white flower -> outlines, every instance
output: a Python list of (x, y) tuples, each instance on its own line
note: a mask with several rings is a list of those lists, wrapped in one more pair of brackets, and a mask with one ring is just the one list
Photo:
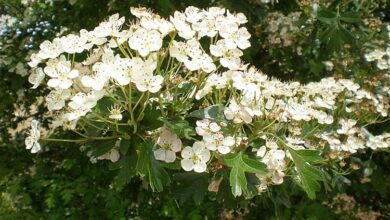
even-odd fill
[(210, 45), (210, 50), (211, 54), (215, 56), (221, 58), (219, 60), (222, 66), (227, 68), (233, 70), (239, 69), (241, 62), (240, 55), (241, 57), (244, 53), (240, 50), (236, 48), (231, 49), (227, 48), (226, 44), (224, 40), (218, 40), (216, 44), (217, 45)]
[(187, 54), (187, 47), (186, 43), (182, 42), (179, 42), (174, 40), (169, 48), (169, 50), (170, 56), (171, 56), (177, 59), (178, 61), (183, 62), (188, 59)]
[(202, 19), (204, 15), (202, 11), (198, 8), (193, 6), (190, 6), (186, 8), (184, 13), (186, 17), (186, 21), (190, 23), (196, 23)]
[(93, 34), (97, 37), (104, 38), (108, 36), (116, 36), (119, 32), (122, 26), (125, 21), (125, 18), (123, 17), (119, 17), (119, 14), (115, 14), (111, 16), (110, 16), (108, 20), (99, 24), (100, 25), (93, 30)]
[(33, 83), (33, 85), (32, 89), (36, 89), (41, 83), (43, 80), (45, 76), (45, 75), (42, 68), (36, 68), (38, 69), (34, 69), (30, 75), (28, 79), (28, 80), (32, 85)]
[(324, 66), (325, 64), (325, 69), (328, 71), (332, 71), (334, 67), (334, 65), (332, 61), (323, 61)]
[(188, 40), (194, 37), (196, 32), (191, 28), (190, 24), (186, 22), (187, 17), (186, 16), (185, 14), (177, 11), (175, 13), (174, 11), (174, 16), (170, 16), (170, 20), (173, 24), (178, 32), (178, 35), (183, 38), (187, 40)]
[(87, 38), (82, 38), (78, 36), (73, 34), (69, 34), (69, 35), (61, 37), (60, 40), (63, 51), (70, 54), (79, 53), (83, 52), (85, 50), (85, 46), (87, 43)]
[(252, 87), (259, 88), (258, 87), (254, 82), (250, 75), (243, 73), (245, 72), (239, 71), (232, 71), (231, 74), (232, 74), (231, 76), (233, 81), (233, 85), (236, 89), (240, 90), (244, 90)]
[(231, 100), (229, 105), (224, 111), (225, 117), (229, 120), (233, 120), (234, 123), (240, 123), (244, 122), (244, 123), (248, 124), (252, 122), (252, 117), (250, 113), (250, 109), (241, 105), (238, 105), (235, 100)]
[(389, 148), (390, 146), (384, 139), (384, 136), (379, 135), (377, 136), (370, 135), (366, 144), (367, 146), (368, 147), (374, 150), (382, 148)]
[(203, 88), (197, 91), (195, 95), (195, 98), (198, 100), (202, 98), (208, 94), (212, 92), (213, 88), (220, 89), (226, 88), (228, 82), (228, 78), (224, 75), (218, 75), (214, 73), (213, 73), (209, 75)]
[(162, 37), (166, 36), (166, 35), (175, 30), (173, 24), (170, 22), (162, 18), (158, 15), (150, 13), (149, 15), (142, 16), (140, 20), (140, 25), (144, 28), (148, 30), (157, 30), (161, 33)]
[[(46, 59), (50, 58), (52, 59), (56, 58), (63, 52), (62, 47), (61, 40), (58, 38), (56, 38), (52, 41), (54, 42), (51, 42), (47, 40), (41, 43), (40, 47), (40, 51), (38, 52), (37, 57), (39, 57), (39, 59)], [(33, 57), (31, 57), (32, 64), (36, 62), (33, 62)]]
[(178, 138), (176, 134), (172, 133), (168, 128), (164, 127), (163, 127), (158, 130), (160, 133), (156, 143), (162, 148), (159, 148), (154, 151), (154, 155), (156, 159), (157, 160), (161, 160), (170, 163), (174, 162), (176, 158), (176, 152), (179, 152), (181, 149), (182, 143), (180, 139)]
[(47, 75), (51, 77), (51, 79), (46, 84), (50, 87), (63, 89), (67, 89), (71, 87), (73, 83), (72, 79), (76, 78), (79, 74), (79, 71), (71, 68), (71, 62), (66, 60), (64, 56), (61, 56), (59, 60), (51, 60), (51, 62), (48, 62), (48, 66), (44, 67), (44, 71)]
[(36, 153), (41, 150), (41, 147), (38, 141), (40, 138), (40, 132), (38, 129), (38, 123), (36, 120), (32, 120), (31, 124), (31, 128), (29, 134), (29, 135), (25, 140), (26, 149), (31, 149), (31, 153)]
[(283, 178), (285, 175), (283, 171), (284, 171), (286, 165), (284, 159), (286, 155), (286, 154), (283, 150), (271, 149), (266, 154), (262, 159), (262, 162), (267, 165), (267, 168), (269, 171), (268, 175), (270, 176), (273, 183), (278, 185), (283, 183)]
[(243, 27), (232, 33), (226, 32), (222, 32), (220, 33), (221, 35), (225, 40), (226, 47), (229, 49), (233, 49), (239, 47), (237, 48), (244, 49), (250, 47), (250, 41), (249, 43), (250, 34), (245, 27)]
[[(107, 86), (108, 80), (109, 82), (109, 77), (107, 73), (108, 72), (104, 72), (98, 71), (100, 72), (96, 72), (96, 74), (92, 76), (86, 75), (82, 76), (81, 78), (81, 82), (83, 86), (87, 88), (91, 88), (94, 90), (99, 91), (103, 89), (106, 84)], [(121, 84), (121, 83), (127, 85), (126, 84), (126, 82), (121, 81), (120, 86)]]
[(337, 130), (338, 135), (339, 134), (352, 135), (356, 133), (358, 131), (353, 127), (356, 125), (357, 121), (352, 119), (341, 119), (339, 122), (339, 123), (342, 127)]
[(206, 148), (212, 151), (218, 150), (218, 152), (222, 154), (226, 154), (230, 152), (234, 146), (236, 142), (234, 138), (230, 136), (224, 137), (223, 134), (219, 133), (217, 133), (209, 135), (203, 136), (204, 143), (205, 141)]
[(42, 60), (43, 59), (39, 57), (37, 53), (33, 53), (30, 57), (30, 61), (28, 63), (29, 66), (33, 68), (37, 67), (38, 65)]
[(164, 78), (162, 76), (158, 75), (155, 76), (151, 75), (143, 75), (142, 77), (138, 77), (135, 82), (136, 86), (139, 91), (144, 92), (148, 91), (152, 93), (156, 93), (157, 92), (161, 89)]
[(215, 37), (218, 32), (216, 28), (216, 21), (214, 17), (213, 18), (203, 19), (199, 22), (192, 24), (192, 27), (198, 31), (198, 37), (202, 37), (204, 36), (211, 37), (209, 38)]
[(91, 87), (95, 90), (101, 90), (107, 83), (110, 77), (114, 78), (116, 82), (120, 85), (126, 85), (130, 83), (130, 76), (131, 60), (127, 58), (122, 58), (118, 55), (114, 55), (113, 51), (108, 48), (102, 56), (102, 62), (98, 62), (93, 65), (92, 69), (96, 72), (95, 76), (83, 76), (81, 80), (84, 86)]
[(266, 146), (263, 146), (259, 148), (256, 153), (256, 156), (260, 157), (264, 157), (267, 149), (266, 150)]
[(129, 43), (130, 48), (138, 51), (141, 56), (145, 57), (151, 52), (158, 51), (162, 46), (162, 42), (163, 42), (161, 34), (156, 30), (148, 30), (144, 28), (140, 27), (134, 33), (129, 39), (128, 43)]
[(210, 159), (210, 152), (205, 148), (205, 144), (200, 141), (198, 141), (193, 144), (193, 147), (186, 147), (182, 150), (181, 155), (183, 159), (181, 160), (181, 164), (182, 168), (186, 171), (190, 171), (193, 170), (196, 172), (200, 173), (205, 172), (207, 168), (207, 164), (206, 164)]
[(69, 112), (64, 115), (64, 118), (67, 120), (65, 121), (72, 123), (70, 124), (76, 123), (77, 120), (81, 117), (85, 116), (90, 110), (91, 109), (84, 109), (78, 108), (80, 109), (71, 109), (73, 110)]
[(122, 120), (123, 117), (122, 114), (121, 114), (123, 110), (122, 109), (119, 105), (115, 104), (116, 105), (111, 106), (110, 111), (109, 109), (110, 113), (109, 118), (115, 120), (119, 121)]
[(65, 105), (65, 101), (69, 99), (70, 95), (71, 95), (69, 90), (64, 90), (58, 89), (60, 90), (53, 90), (46, 96), (46, 100), (49, 111), (62, 109)]
[(145, 61), (139, 57), (134, 57), (131, 61), (130, 77), (132, 82), (136, 83), (138, 79), (142, 79), (146, 76), (150, 77), (153, 76), (154, 71), (157, 67), (157, 61), (155, 56), (149, 56)]
[(208, 119), (202, 119), (204, 120), (200, 120), (196, 121), (196, 123), (197, 127), (195, 129), (197, 134), (201, 136), (205, 136), (210, 135), (219, 131), (220, 131), (221, 127), (215, 122), (213, 122)]
[(18, 62), (14, 70), (15, 70), (15, 73), (19, 75), (24, 77), (25, 76), (28, 74), (27, 69), (25, 68), (23, 63), (22, 62)]
[(83, 110), (90, 111), (92, 108), (96, 106), (98, 100), (102, 98), (104, 95), (104, 91), (94, 91), (87, 93), (88, 94), (80, 92), (71, 98), (71, 102), (69, 102), (68, 106), (73, 110)]

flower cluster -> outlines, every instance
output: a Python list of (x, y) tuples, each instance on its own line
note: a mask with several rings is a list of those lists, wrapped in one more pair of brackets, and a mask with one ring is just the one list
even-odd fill
[[(51, 122), (52, 128), (63, 127), (81, 136), (80, 140), (60, 140), (85, 143), (116, 139), (116, 144), (102, 152), (90, 153), (97, 159), (108, 159), (114, 162), (126, 160), (126, 154), (137, 153), (139, 158), (137, 164), (142, 176), (159, 169), (151, 167), (163, 162), (174, 166), (178, 157), (183, 170), (188, 171), (216, 173), (225, 165), (232, 168), (232, 175), (239, 173), (238, 166), (249, 172), (255, 172), (259, 180), (259, 192), (264, 191), (269, 184), (282, 184), (286, 174), (298, 175), (293, 166), (294, 156), (289, 153), (304, 150), (315, 150), (323, 154), (327, 152), (346, 152), (350, 154), (366, 148), (377, 149), (389, 147), (389, 134), (374, 136), (364, 127), (374, 120), (389, 116), (389, 94), (370, 93), (352, 80), (329, 77), (317, 82), (302, 84), (298, 82), (284, 82), (268, 76), (242, 60), (243, 50), (250, 47), (250, 34), (244, 26), (248, 19), (242, 14), (215, 7), (207, 9), (189, 7), (183, 12), (175, 12), (169, 19), (165, 19), (145, 8), (131, 8), (131, 12), (136, 18), (126, 30), (125, 18), (115, 14), (91, 31), (84, 30), (41, 43), (39, 52), (32, 55), (29, 65), (34, 69), (28, 79), (36, 90), (43, 82), (49, 92), (45, 99), (48, 110), (56, 115)], [(280, 25), (288, 25), (282, 28), (285, 38), (271, 41), (289, 46), (291, 27), (283, 18), (270, 26), (270, 34), (278, 31)], [(40, 137), (35, 121), (25, 145), (34, 152), (41, 150), (38, 141)], [(269, 173), (261, 173), (250, 165), (264, 163)], [(152, 144), (150, 152), (139, 142)], [(155, 160), (140, 166), (150, 155)], [(129, 145), (137, 149), (130, 152)], [(292, 19), (298, 19), (298, 13)]]
[(298, 33), (301, 29), (296, 24), (301, 17), (301, 12), (295, 12), (291, 13), (286, 16), (279, 12), (269, 13), (267, 20), (269, 21), (268, 25), (265, 30), (268, 35), (268, 39), (271, 44), (280, 45), (284, 47), (289, 47), (293, 45), (296, 38), (294, 35)]

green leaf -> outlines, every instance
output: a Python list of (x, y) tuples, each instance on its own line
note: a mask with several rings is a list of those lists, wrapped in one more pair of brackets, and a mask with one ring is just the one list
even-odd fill
[(88, 126), (86, 126), (86, 133), (88, 136), (92, 136), (96, 137), (97, 136), (101, 136), (103, 135), (103, 131), (106, 126), (107, 125), (103, 122), (96, 121), (91, 118), (93, 116), (91, 115), (87, 115), (86, 120), (88, 120)]
[(290, 152), (292, 159), (294, 163), (300, 179), (301, 187), (305, 190), (307, 194), (310, 199), (315, 199), (315, 192), (320, 190), (320, 181), (324, 181), (324, 177), (322, 172), (318, 169), (309, 164), (308, 162), (320, 160), (319, 156), (317, 151), (310, 152), (309, 150), (293, 150), (292, 148), (288, 148), (289, 153)]
[(225, 105), (221, 105), (217, 104), (219, 105), (213, 105), (203, 109), (196, 110), (192, 112), (187, 116), (189, 117), (193, 117), (201, 119), (208, 119), (221, 120), (225, 120), (223, 112), (225, 107), (223, 106)]
[(360, 23), (361, 21), (361, 20), (360, 16), (358, 12), (349, 11), (349, 12), (344, 13), (341, 17), (340, 15), (340, 20), (348, 23)]
[(307, 162), (322, 161), (323, 159), (320, 155), (320, 151), (316, 150), (311, 150), (306, 149), (302, 150), (296, 150), (297, 153)]
[(107, 97), (104, 97), (98, 101), (96, 106), (96, 110), (99, 114), (104, 115), (109, 114), (109, 110), (111, 107), (111, 106), (115, 104), (111, 98)]
[(266, 165), (256, 160), (250, 158), (246, 155), (240, 152), (233, 154), (228, 154), (220, 158), (222, 163), (232, 168), (229, 176), (230, 184), (232, 192), (235, 197), (243, 195), (242, 193), (248, 194), (247, 179), (245, 175), (246, 172), (249, 173), (266, 174), (267, 172)]
[(141, 122), (139, 124), (141, 129), (142, 128), (148, 130), (153, 130), (158, 128), (162, 126), (163, 124), (158, 118), (161, 116), (160, 112), (156, 107), (156, 106), (149, 105), (145, 108), (144, 112), (144, 116)]
[(317, 16), (318, 20), (319, 20), (325, 23), (326, 24), (330, 25), (336, 22), (337, 20), (337, 14), (336, 12), (325, 8), (322, 8), (318, 11)]
[(131, 145), (131, 140), (128, 140), (124, 139), (122, 140), (121, 141), (119, 147), (119, 149), (122, 155), (126, 155)]
[(178, 185), (175, 189), (174, 193), (175, 197), (179, 199), (180, 202), (183, 203), (187, 201), (191, 198), (192, 198), (195, 203), (195, 204), (200, 205), (203, 200), (206, 193), (207, 193), (208, 185), (209, 174), (205, 173), (184, 172), (186, 173), (178, 173), (174, 175), (175, 182), (179, 183), (178, 184)]
[(93, 142), (95, 143), (91, 144), (92, 148), (92, 152), (91, 156), (96, 158), (97, 157), (101, 156), (106, 153), (110, 151), (115, 145), (116, 141), (116, 139), (111, 139), (109, 140), (103, 140), (95, 141)]
[(196, 135), (196, 134), (193, 127), (189, 125), (189, 122), (185, 120), (175, 120), (169, 121), (163, 118), (159, 118), (160, 121), (164, 122), (165, 126), (166, 126), (171, 129), (171, 131), (177, 135), (181, 138), (194, 139), (191, 137)]
[(120, 169), (118, 174), (114, 182), (114, 186), (119, 188), (123, 188), (126, 184), (128, 184), (133, 176), (135, 176), (136, 172), (135, 167), (136, 169), (137, 156), (136, 152), (134, 148), (131, 148), (131, 152), (129, 152), (129, 154), (122, 156), (119, 161)]
[(160, 165), (158, 161), (155, 160), (152, 149), (154, 143), (146, 142), (138, 146), (139, 151), (138, 158), (136, 166), (136, 169), (141, 176), (148, 178), (150, 186), (153, 191), (161, 192), (163, 189), (163, 185), (168, 186), (171, 182), (169, 176), (165, 169)]
[(74, 191), (73, 189), (65, 189), (61, 191), (61, 196), (64, 201), (65, 204), (67, 204), (71, 201), (73, 197)]
[(171, 170), (179, 170), (183, 169), (181, 167), (180, 161), (178, 160), (175, 161), (171, 163), (160, 162), (159, 160), (159, 162), (160, 166)]

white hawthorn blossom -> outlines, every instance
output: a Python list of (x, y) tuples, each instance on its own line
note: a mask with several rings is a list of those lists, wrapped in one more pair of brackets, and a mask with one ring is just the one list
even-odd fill
[(118, 121), (122, 120), (123, 117), (122, 112), (123, 111), (121, 107), (122, 106), (120, 106), (116, 104), (116, 105), (111, 106), (110, 110), (109, 108), (110, 116), (109, 114), (109, 119), (117, 120)]
[(159, 129), (158, 130), (159, 136), (156, 142), (156, 143), (161, 147), (155, 150), (154, 151), (154, 155), (157, 160), (161, 160), (170, 163), (174, 162), (176, 159), (176, 152), (180, 152), (182, 144), (181, 140), (177, 137), (177, 135), (173, 133), (167, 127), (163, 127)]
[(54, 110), (58, 110), (62, 109), (65, 105), (65, 101), (66, 101), (70, 98), (71, 94), (71, 92), (67, 89), (63, 90), (59, 89), (60, 90), (52, 90), (46, 97), (47, 106), (50, 111)]
[(229, 105), (224, 111), (225, 117), (229, 120), (233, 120), (234, 123), (243, 123), (241, 122), (247, 123), (247, 124), (252, 122), (252, 118), (250, 109), (244, 106), (239, 105), (236, 101), (232, 100), (231, 100)]
[(205, 141), (206, 148), (212, 151), (217, 151), (222, 154), (226, 154), (230, 152), (234, 147), (236, 143), (236, 140), (231, 136), (226, 136), (226, 138), (223, 134), (219, 133), (217, 133), (209, 135), (203, 136), (204, 143)]
[(49, 60), (48, 64), (44, 69), (45, 74), (52, 78), (48, 79), (47, 85), (50, 87), (62, 89), (67, 89), (71, 87), (73, 83), (72, 79), (73, 79), (79, 76), (79, 71), (75, 69), (72, 69), (70, 61), (66, 60), (65, 56), (61, 56), (59, 60), (55, 59), (56, 60)]
[(45, 75), (42, 68), (38, 68), (34, 70), (33, 71), (30, 75), (28, 79), (28, 80), (32, 85), (33, 83), (33, 85), (32, 89), (36, 89), (41, 83), (45, 77)]
[(29, 134), (29, 135), (25, 140), (26, 149), (32, 150), (31, 151), (31, 153), (36, 153), (40, 151), (41, 150), (41, 146), (39, 142), (38, 141), (40, 138), (40, 132), (38, 129), (38, 121), (34, 120), (32, 120), (31, 123), (31, 128)]
[(198, 173), (200, 173), (205, 172), (207, 168), (207, 164), (206, 163), (210, 160), (211, 154), (210, 156), (210, 151), (206, 149), (206, 144), (200, 141), (196, 141), (193, 145), (192, 147), (186, 147), (181, 151), (181, 155), (183, 159), (181, 160), (181, 164), (182, 168), (186, 171), (190, 171), (193, 170)]
[(156, 51), (157, 51), (161, 48), (163, 39), (162, 38), (161, 34), (156, 30), (149, 30), (142, 28), (138, 28), (130, 38), (128, 42), (130, 47), (131, 48), (139, 52), (139, 53), (142, 57), (146, 57), (149, 53)]

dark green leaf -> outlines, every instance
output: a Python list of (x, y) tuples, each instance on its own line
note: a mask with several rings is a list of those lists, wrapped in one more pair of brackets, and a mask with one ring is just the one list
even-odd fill
[(234, 196), (240, 196), (243, 192), (246, 193), (248, 192), (247, 183), (247, 179), (244, 173), (254, 173), (263, 174), (267, 173), (266, 166), (262, 163), (256, 160), (250, 158), (246, 155), (240, 152), (238, 153), (228, 154), (220, 158), (222, 163), (232, 168), (230, 172), (230, 176), (229, 177), (231, 189)]
[(171, 129), (171, 131), (177, 135), (181, 138), (194, 139), (191, 137), (196, 135), (196, 134), (193, 127), (189, 125), (189, 122), (185, 120), (175, 120), (169, 121), (163, 118), (159, 118), (160, 121), (164, 122), (164, 123), (167, 127)]
[(320, 151), (316, 150), (309, 150), (306, 149), (302, 150), (296, 150), (297, 153), (307, 162), (322, 161), (323, 159), (320, 155)]
[(324, 8), (322, 8), (318, 11), (317, 16), (318, 20), (319, 20), (329, 25), (330, 25), (336, 22), (337, 20), (337, 13), (335, 11), (331, 11), (331, 10)]
[(310, 199), (314, 199), (316, 197), (315, 192), (320, 190), (320, 181), (324, 181), (324, 177), (321, 171), (318, 169), (309, 164), (307, 160), (305, 159), (319, 159), (315, 156), (313, 156), (313, 153), (307, 153), (307, 151), (303, 151), (303, 155), (302, 153), (301, 155), (302, 151), (297, 151), (291, 148), (288, 148), (289, 153), (290, 152), (292, 159), (294, 163), (300, 179), (300, 183), (302, 187), (306, 192), (308, 196)]
[(361, 20), (360, 16), (358, 12), (349, 11), (349, 12), (344, 13), (341, 17), (340, 15), (340, 20), (348, 23), (360, 23), (361, 21)]
[(92, 148), (92, 152), (91, 156), (96, 158), (97, 157), (101, 156), (108, 152), (115, 146), (116, 140), (117, 139), (111, 139), (109, 140), (103, 140), (95, 141), (92, 145), (91, 143)]
[(193, 117), (201, 119), (205, 119), (205, 118), (209, 119), (220, 120), (225, 120), (223, 112), (225, 107), (222, 105), (213, 105), (203, 109), (195, 110), (188, 115), (188, 117)]
[(139, 151), (138, 158), (136, 166), (136, 169), (140, 175), (148, 178), (151, 189), (158, 192), (162, 191), (164, 185), (169, 185), (171, 181), (168, 174), (165, 169), (161, 166), (159, 162), (155, 160), (152, 149), (154, 144), (147, 142), (143, 143), (138, 146)]
[(194, 202), (198, 205), (200, 205), (203, 200), (206, 193), (207, 193), (208, 185), (209, 174), (205, 173), (200, 173), (200, 174), (192, 172), (188, 172), (184, 173), (178, 173), (174, 175), (174, 177), (175, 181), (179, 184), (177, 188), (176, 188), (174, 192), (175, 196), (179, 199), (179, 201), (183, 203), (187, 201), (191, 198), (192, 198)]

